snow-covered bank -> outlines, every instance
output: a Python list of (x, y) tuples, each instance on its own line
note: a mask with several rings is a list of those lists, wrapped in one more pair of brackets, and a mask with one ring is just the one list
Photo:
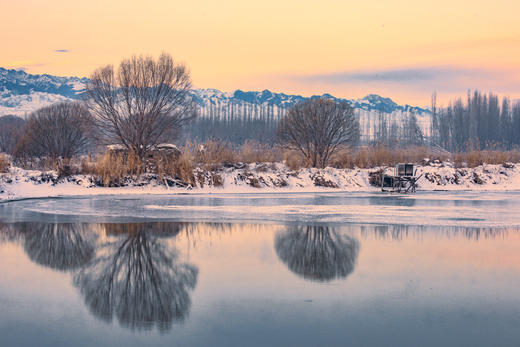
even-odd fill
[[(381, 168), (363, 169), (338, 169), (332, 168), (291, 170), (282, 164), (267, 164), (261, 163), (223, 168), (216, 172), (212, 172), (196, 169), (194, 173), (196, 184), (187, 186), (183, 183), (171, 177), (161, 178), (156, 175), (149, 174), (136, 178), (128, 177), (123, 187), (101, 187), (98, 179), (92, 176), (78, 175), (60, 178), (55, 171), (44, 172), (11, 167), (8, 173), (0, 174), (0, 201), (30, 198), (94, 195), (127, 194), (158, 194), (215, 193), (304, 192), (344, 191), (376, 191), (380, 188), (369, 185), (369, 176)], [(520, 165), (509, 164), (505, 165), (484, 165), (474, 168), (456, 168), (450, 163), (436, 163), (418, 167), (417, 174), (421, 176), (418, 182), (419, 190), (427, 191), (442, 190), (480, 190), (495, 191), (520, 190)], [(393, 168), (386, 168), (389, 172)]]

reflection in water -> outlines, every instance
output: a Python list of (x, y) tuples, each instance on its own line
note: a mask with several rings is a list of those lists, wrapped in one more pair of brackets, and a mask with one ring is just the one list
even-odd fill
[[(198, 267), (182, 260), (173, 245), (186, 244), (197, 253), (205, 251), (207, 247), (196, 248), (204, 243), (213, 244), (222, 241), (220, 245), (228, 256), (237, 247), (235, 242), (243, 242), (257, 248), (251, 240), (265, 238), (271, 243), (274, 235), (274, 246), (279, 259), (294, 273), (307, 280), (323, 282), (346, 278), (355, 268), (359, 250), (359, 239), (365, 239), (365, 255), (369, 256), (374, 240), (403, 241), (418, 239), (422, 243), (404, 242), (404, 246), (423, 247), (423, 239), (439, 238), (444, 243), (450, 238), (486, 244), (486, 239), (507, 239), (519, 234), (517, 229), (472, 228), (452, 227), (427, 227), (403, 225), (344, 225), (335, 227), (302, 225), (289, 227), (275, 233), (282, 226), (257, 224), (188, 223), (164, 223), (101, 224), (56, 224), (32, 223), (0, 224), (0, 242), (7, 242), (21, 246), (29, 258), (34, 262), (58, 270), (72, 272), (74, 285), (80, 290), (86, 305), (94, 316), (106, 322), (117, 321), (124, 327), (134, 330), (156, 329), (166, 331), (176, 322), (185, 321), (191, 309), (191, 296), (198, 280)], [(395, 253), (390, 242), (379, 243), (378, 253), (388, 247), (388, 254)], [(211, 253), (205, 257), (213, 263), (218, 257), (218, 253)], [(459, 256), (459, 248), (456, 254), (450, 254), (445, 246), (442, 251), (448, 256)], [(234, 271), (233, 267), (219, 269), (224, 273)], [(487, 255), (491, 263), (495, 259), (496, 254)], [(463, 241), (457, 245), (470, 249)], [(270, 280), (258, 277), (259, 283)], [(363, 266), (359, 266), (358, 271), (363, 272)], [(255, 234), (262, 237), (248, 237)], [(199, 266), (206, 266), (203, 260)]]
[(321, 226), (306, 226), (302, 227), (291, 227), (286, 231), (278, 233), (275, 238), (275, 248), (278, 255), (281, 260), (286, 263), (290, 270), (306, 279), (317, 281), (330, 281), (337, 278), (345, 278), (352, 272), (355, 266), (359, 248), (359, 244), (357, 240), (349, 236), (337, 232), (332, 228)]
[(21, 234), (18, 227), (17, 228), (17, 224), (14, 224), (0, 223), (0, 245), (4, 243), (11, 242), (16, 243), (14, 242), (19, 242), (21, 238)]
[(95, 234), (90, 231), (85, 225), (79, 224), (62, 224), (36, 223), (22, 226), (31, 230), (24, 232), (24, 249), (30, 259), (36, 263), (55, 269), (65, 271), (77, 269), (88, 262), (93, 256), (95, 252)]
[(462, 237), (469, 240), (477, 241), (482, 238), (486, 239), (505, 238), (510, 231), (514, 233), (520, 231), (520, 228), (487, 228), (467, 227), (423, 226), (401, 225), (380, 225), (358, 226), (354, 225), (346, 228), (350, 230), (355, 230), (359, 229), (363, 237), (369, 237), (373, 234), (376, 238), (383, 239), (390, 239), (395, 241), (420, 238), (426, 233), (433, 232), (437, 235), (449, 238)]
[(74, 282), (84, 296), (85, 302), (95, 316), (109, 322), (115, 315), (122, 326), (132, 329), (150, 329), (155, 325), (162, 331), (168, 330), (174, 321), (183, 321), (187, 316), (191, 305), (190, 292), (197, 284), (198, 268), (193, 265), (179, 262), (177, 252), (158, 236), (165, 235), (171, 236), (178, 232), (178, 223), (139, 223), (137, 224), (105, 224), (107, 235), (119, 235), (110, 239), (101, 246), (94, 259), (75, 276)]
[(97, 234), (91, 232), (90, 227), (85, 224), (72, 224), (36, 223), (17, 223), (15, 224), (0, 224), (0, 242), (10, 241), (22, 244), (26, 253), (31, 260), (36, 263), (56, 270), (65, 271), (75, 270), (88, 262), (93, 256), (95, 252), (95, 245)]

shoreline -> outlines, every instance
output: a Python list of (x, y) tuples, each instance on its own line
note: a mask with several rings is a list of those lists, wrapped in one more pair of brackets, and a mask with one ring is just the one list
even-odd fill
[[(332, 168), (318, 169), (312, 168), (293, 171), (278, 163), (268, 170), (259, 169), (263, 164), (252, 164), (247, 169), (227, 168), (216, 172), (222, 179), (222, 184), (218, 186), (197, 182), (196, 187), (170, 187), (164, 184), (164, 180), (150, 174), (139, 177), (128, 177), (126, 186), (118, 187), (104, 187), (94, 185), (95, 177), (86, 175), (77, 175), (61, 178), (53, 171), (24, 170), (16, 167), (11, 167), (8, 173), (0, 174), (0, 202), (11, 202), (26, 199), (63, 198), (70, 197), (136, 195), (153, 195), (162, 196), (214, 194), (280, 194), (303, 193), (344, 193), (353, 192), (366, 193), (381, 192), (380, 188), (370, 185), (369, 178), (370, 174), (382, 169), (388, 173), (391, 168), (351, 169), (338, 169)], [(417, 176), (422, 175), (418, 181), (418, 192), (453, 191), (464, 191), (471, 192), (486, 191), (495, 192), (520, 191), (520, 165), (483, 165), (473, 168), (455, 168), (449, 162), (435, 165), (417, 166)]]

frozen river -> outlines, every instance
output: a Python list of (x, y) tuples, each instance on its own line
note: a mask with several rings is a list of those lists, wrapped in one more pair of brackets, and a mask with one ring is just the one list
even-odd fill
[(268, 193), (252, 194), (193, 194), (165, 196), (146, 195), (142, 196), (109, 196), (66, 198), (32, 199), (9, 203), (0, 204), (0, 219), (6, 222), (23, 221), (61, 221), (106, 222), (159, 221), (263, 222), (327, 223), (338, 224), (352, 223), (371, 224), (393, 224), (435, 226), (520, 227), (520, 192), (424, 192), (411, 195), (383, 194), (377, 193), (295, 193), (273, 194)]
[(0, 346), (399, 346), (516, 346), (520, 345), (520, 200), (520, 193), (460, 193), (423, 193), (406, 196), (365, 193), (202, 195), (98, 197), (28, 200), (0, 204)]

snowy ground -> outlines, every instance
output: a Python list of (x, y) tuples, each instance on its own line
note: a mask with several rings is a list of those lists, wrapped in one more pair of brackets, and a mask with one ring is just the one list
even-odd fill
[[(305, 169), (293, 171), (281, 164), (252, 164), (242, 168), (226, 168), (217, 173), (221, 179), (223, 185), (216, 187), (210, 183), (209, 172), (199, 172), (199, 180), (195, 187), (167, 187), (163, 181), (151, 176), (132, 180), (126, 187), (97, 187), (92, 177), (80, 175), (59, 179), (56, 173), (51, 171), (47, 172), (24, 170), (15, 167), (5, 174), (0, 174), (0, 201), (30, 198), (99, 195), (151, 195), (218, 193), (250, 193), (333, 192), (347, 191), (352, 192), (374, 192), (380, 189), (369, 185), (369, 174), (379, 169)], [(520, 165), (485, 165), (474, 168), (455, 168), (450, 164), (437, 164), (418, 167), (417, 174), (421, 176), (418, 182), (420, 191), (436, 191), (440, 190), (457, 191), (513, 191), (520, 190)], [(386, 169), (390, 173), (392, 169)]]

